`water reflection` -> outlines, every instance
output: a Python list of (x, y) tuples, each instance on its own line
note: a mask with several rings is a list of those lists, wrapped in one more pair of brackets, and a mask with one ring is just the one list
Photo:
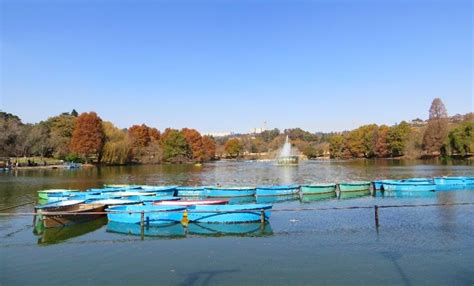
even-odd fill
[(350, 192), (339, 192), (339, 199), (350, 199), (355, 198), (366, 197), (371, 195), (371, 192), (369, 191), (352, 191)]
[(281, 203), (291, 201), (299, 200), (299, 195), (297, 194), (291, 194), (293, 195), (277, 196), (260, 196), (256, 198), (256, 202), (259, 204), (270, 204)]
[[(143, 235), (149, 237), (155, 237), (171, 239), (184, 238), (188, 235), (207, 236), (238, 236), (253, 237), (268, 236), (273, 234), (273, 231), (269, 223), (264, 224), (260, 223), (225, 224), (191, 223), (186, 227), (179, 223), (163, 226), (152, 226), (143, 228)], [(141, 236), (142, 234), (140, 225), (114, 222), (109, 222), (107, 226), (107, 232), (119, 233), (128, 235)]]
[(332, 192), (334, 193), (313, 194), (309, 195), (302, 195), (300, 199), (301, 202), (306, 203), (314, 202), (326, 200), (333, 199), (337, 198), (336, 192)]
[(89, 222), (72, 225), (63, 227), (51, 228), (44, 228), (42, 221), (36, 221), (33, 233), (41, 237), (38, 238), (38, 244), (43, 245), (47, 245), (60, 243), (72, 238), (78, 237), (83, 235), (94, 231), (102, 227), (107, 224), (107, 218), (103, 217)]

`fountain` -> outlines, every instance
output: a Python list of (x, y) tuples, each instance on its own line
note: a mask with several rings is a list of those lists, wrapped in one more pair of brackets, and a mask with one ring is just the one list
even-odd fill
[(291, 144), (289, 140), (289, 138), (287, 135), (285, 142), (281, 151), (278, 157), (277, 158), (277, 163), (280, 165), (291, 165), (298, 164), (298, 156), (297, 156), (292, 153), (292, 149)]

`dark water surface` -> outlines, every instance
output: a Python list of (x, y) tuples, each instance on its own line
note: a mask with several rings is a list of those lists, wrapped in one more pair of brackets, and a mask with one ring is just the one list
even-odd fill
[[(18, 215), (0, 216), (0, 285), (256, 285), (474, 285), (474, 205), (445, 207), (393, 208), (380, 210), (380, 229), (375, 230), (373, 209), (273, 212), (270, 225), (224, 226), (191, 225), (187, 230), (178, 225), (165, 229), (147, 229), (145, 240), (133, 234), (122, 234), (124, 227), (108, 224), (104, 219), (61, 229), (45, 230), (34, 230), (31, 216), (19, 216), (23, 212), (33, 212), (32, 204), (8, 210)], [(247, 185), (328, 182), (351, 180), (437, 176), (444, 175), (474, 175), (474, 166), (467, 163), (444, 164), (414, 161), (359, 161), (303, 162), (297, 167), (279, 167), (267, 162), (221, 162), (197, 166), (147, 166), (95, 168), (79, 170), (20, 170), (8, 173), (0, 173), (0, 209), (37, 200), (36, 191), (40, 189), (101, 187), (105, 183), (211, 185), (218, 183), (229, 185)], [(474, 190), (465, 189), (424, 194), (410, 194), (400, 197), (366, 196), (340, 199), (323, 197), (284, 198), (274, 204), (274, 210), (358, 206), (474, 202)], [(125, 232), (136, 233), (132, 226)]]

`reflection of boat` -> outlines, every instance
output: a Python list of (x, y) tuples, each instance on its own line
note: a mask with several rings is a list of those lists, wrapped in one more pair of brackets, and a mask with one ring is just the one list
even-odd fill
[[(96, 230), (107, 224), (107, 219), (104, 217), (89, 222), (62, 227), (54, 228), (48, 228), (44, 229), (37, 234), (42, 235), (38, 240), (38, 244), (55, 244), (67, 240), (71, 238), (77, 237)], [(41, 228), (41, 226), (35, 226), (37, 230)]]
[(368, 196), (370, 195), (370, 191), (366, 190), (367, 191), (357, 191), (343, 192), (339, 192), (339, 198), (342, 199), (346, 199), (363, 197)]
[(333, 199), (337, 197), (336, 192), (331, 193), (313, 194), (306, 194), (301, 197), (301, 202), (305, 203), (310, 202), (320, 201), (322, 200)]
[(299, 195), (297, 194), (292, 194), (294, 195), (276, 196), (260, 196), (256, 198), (256, 202), (259, 204), (269, 204), (285, 202), (290, 201), (297, 200), (299, 199)]
[(206, 189), (205, 194), (208, 197), (237, 197), (250, 196), (254, 196), (256, 191), (255, 188), (251, 187), (215, 187), (217, 188)]
[(279, 186), (261, 186), (257, 187), (256, 194), (258, 196), (272, 196), (289, 195), (296, 194), (300, 191), (300, 186), (296, 185), (281, 185)]
[(117, 206), (111, 207), (106, 210), (108, 212), (107, 216), (110, 221), (125, 223), (137, 224), (141, 222), (141, 212), (143, 212), (144, 216), (143, 218), (146, 225), (163, 225), (173, 223), (180, 222), (182, 218), (182, 212), (187, 208), (180, 206), (165, 206), (143, 205), (145, 206), (137, 205), (128, 205), (124, 206)]
[(102, 204), (81, 204), (72, 205), (63, 209), (41, 209), (38, 211), (39, 217), (43, 222), (45, 228), (60, 227), (69, 225), (88, 221), (93, 220), (100, 217), (105, 216), (105, 214), (99, 214), (104, 211), (105, 206)]
[(50, 195), (51, 196), (56, 196), (54, 197), (63, 196), (67, 196), (73, 194), (71, 193), (79, 192), (79, 190), (60, 189), (53, 189), (49, 190), (42, 190), (37, 192), (40, 199), (48, 199)]
[(472, 184), (468, 184), (464, 185), (436, 185), (436, 191), (447, 191), (462, 190), (466, 190), (473, 189), (474, 187), (474, 185)]
[(419, 181), (394, 181), (390, 182), (384, 182), (382, 185), (382, 189), (386, 191), (435, 191), (436, 189), (436, 185), (432, 183)]
[(203, 205), (215, 205), (226, 204), (230, 201), (228, 200), (219, 200), (206, 199), (202, 200), (190, 200), (170, 201), (166, 201), (154, 202), (153, 205), (169, 205), (182, 206)]
[(339, 190), (342, 192), (355, 192), (366, 191), (370, 191), (370, 187), (371, 183), (367, 181), (355, 181), (353, 182), (344, 182), (339, 184)]
[(229, 200), (228, 204), (234, 204), (232, 205), (243, 204), (249, 204), (257, 202), (255, 196), (247, 196), (245, 197), (240, 197), (224, 198), (221, 199), (227, 199)]
[(268, 236), (273, 234), (273, 231), (271, 227), (270, 223), (251, 223), (229, 224), (218, 224), (196, 223), (190, 223), (187, 227), (189, 234), (197, 235), (214, 236), (247, 236), (251, 237)]
[[(144, 236), (160, 237), (167, 238), (174, 238), (185, 237), (185, 228), (179, 223), (172, 223), (167, 225), (157, 226), (143, 226), (143, 232)], [(132, 235), (141, 235), (141, 226), (138, 224), (123, 223), (111, 221), (107, 225), (107, 232), (119, 233), (123, 234)]]
[(262, 210), (263, 212), (263, 220), (268, 220), (270, 217), (272, 205), (266, 204), (247, 204), (245, 205), (202, 205), (189, 207), (188, 210), (187, 215), (189, 222), (216, 223), (236, 223), (259, 222), (262, 218)]
[(301, 193), (305, 195), (308, 194), (314, 194), (331, 193), (335, 193), (336, 189), (336, 184), (313, 184), (311, 185), (302, 185), (301, 188)]

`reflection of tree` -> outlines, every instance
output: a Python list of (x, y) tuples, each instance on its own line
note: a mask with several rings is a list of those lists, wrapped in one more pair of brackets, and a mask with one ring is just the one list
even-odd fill
[(225, 270), (205, 271), (195, 272), (188, 274), (186, 278), (180, 285), (209, 285), (214, 277), (218, 275), (232, 273), (237, 273), (241, 271), (236, 269), (232, 269), (230, 270)]
[[(439, 212), (440, 220), (440, 228), (443, 233), (449, 241), (455, 237), (455, 207), (451, 206), (441, 206), (436, 208)], [(437, 198), (439, 204), (448, 204), (455, 203), (455, 198), (456, 192), (447, 191), (445, 192), (439, 192)]]

